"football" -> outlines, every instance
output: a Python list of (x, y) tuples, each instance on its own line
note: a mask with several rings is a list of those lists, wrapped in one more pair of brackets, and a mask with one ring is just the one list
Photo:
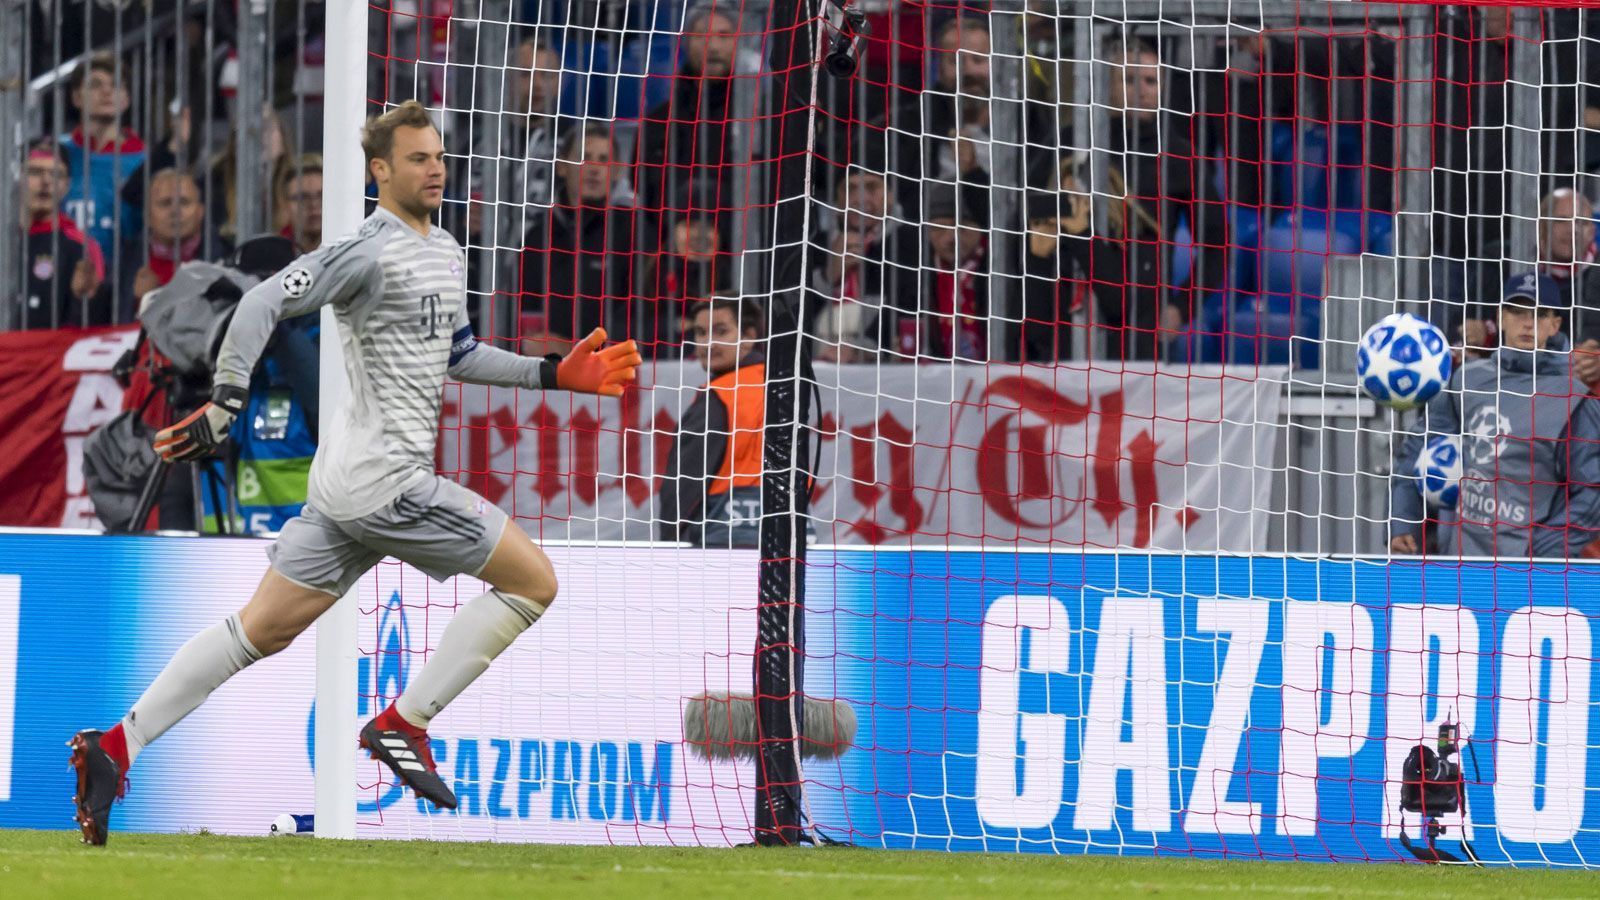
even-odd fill
[(1430, 509), (1450, 509), (1456, 506), (1459, 495), (1459, 485), (1463, 472), (1462, 455), (1459, 437), (1452, 435), (1435, 435), (1428, 438), (1417, 459), (1413, 472), (1425, 502)]
[(1452, 362), (1447, 341), (1439, 329), (1415, 315), (1401, 313), (1386, 316), (1366, 331), (1358, 345), (1357, 356), (1357, 376), (1362, 388), (1376, 400), (1396, 409), (1410, 409), (1424, 404), (1444, 388), (1451, 376)]

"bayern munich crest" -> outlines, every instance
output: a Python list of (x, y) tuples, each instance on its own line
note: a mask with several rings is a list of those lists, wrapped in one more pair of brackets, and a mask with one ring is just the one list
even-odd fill
[(307, 269), (300, 267), (286, 272), (281, 279), (281, 286), (286, 295), (293, 298), (303, 297), (313, 285), (314, 281), (313, 277)]

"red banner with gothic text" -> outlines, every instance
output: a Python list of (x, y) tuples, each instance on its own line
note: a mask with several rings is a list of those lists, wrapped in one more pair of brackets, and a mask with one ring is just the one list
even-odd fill
[[(1241, 552), (1266, 550), (1272, 464), (1283, 436), (1281, 382), (1256, 369), (1053, 366), (820, 366), (819, 477), (812, 505), (814, 533), (824, 543), (912, 546), (989, 544), (1028, 547), (1135, 548)], [(682, 415), (703, 388), (706, 375), (697, 365), (649, 364), (641, 372), (641, 387), (616, 400), (452, 384), (447, 387), (439, 466), (519, 518), (537, 539), (636, 540), (654, 538), (658, 480)]]

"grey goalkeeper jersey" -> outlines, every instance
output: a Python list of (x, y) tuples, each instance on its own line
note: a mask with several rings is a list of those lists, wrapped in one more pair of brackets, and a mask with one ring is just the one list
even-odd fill
[(524, 357), (477, 342), (467, 317), (463, 249), (447, 231), (433, 226), (426, 237), (381, 207), (351, 236), (310, 253), (247, 292), (239, 304), (218, 355), (215, 382), (248, 388), (251, 374), (278, 320), (333, 306), (350, 389), (333, 411), (331, 428), (324, 429), (310, 470), (308, 503), (334, 519), (351, 520), (377, 511), (405, 490), (433, 474), (442, 387), (447, 374), (459, 381), (542, 389), (553, 366), (541, 359)]

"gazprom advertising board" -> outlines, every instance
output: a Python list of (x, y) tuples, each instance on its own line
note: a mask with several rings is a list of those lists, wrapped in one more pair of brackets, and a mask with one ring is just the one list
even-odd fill
[(926, 849), (1136, 853), (1214, 853), (1278, 859), (1410, 859), (1399, 842), (1402, 826), (1421, 845), (1418, 814), (1399, 810), (1404, 757), (1419, 744), (1437, 745), (1440, 724), (1455, 723), (1467, 745), (1459, 756), (1467, 785), (1466, 815), (1446, 814), (1440, 848), (1457, 853), (1464, 833), (1479, 858), (1525, 864), (1600, 864), (1600, 707), (1596, 706), (1595, 624), (1600, 612), (1600, 568), (1589, 565), (1463, 564), (1127, 555), (845, 552), (813, 556), (808, 623), (832, 624), (825, 638), (812, 629), (807, 691), (851, 698), (863, 720), (857, 748), (833, 766), (808, 768), (814, 814), (859, 843)]
[[(550, 547), (563, 588), (561, 600), (433, 724), (433, 753), (462, 804), (457, 814), (428, 813), (376, 763), (362, 757), (357, 769), (358, 836), (723, 845), (749, 840), (750, 773), (685, 755), (681, 727), (682, 700), (706, 690), (748, 690), (753, 635), (755, 558), (746, 552)], [(62, 828), (69, 825), (72, 784), (64, 743), (77, 729), (114, 724), (186, 639), (241, 607), (266, 569), (265, 540), (0, 534), (0, 827)], [(262, 835), (277, 815), (313, 811), (312, 723), (315, 642), (309, 633), (288, 650), (249, 667), (137, 759), (126, 799), (114, 810), (113, 829), (141, 831), (197, 830)], [(403, 690), (437, 644), (456, 607), (482, 592), (482, 583), (463, 577), (441, 585), (406, 567), (387, 561), (359, 582), (358, 718), (350, 723), (351, 753), (361, 724)]]
[[(1464, 837), (1481, 859), (1522, 864), (1600, 864), (1600, 731), (1593, 620), (1600, 615), (1600, 569), (1584, 565), (1440, 564), (1113, 554), (813, 551), (808, 574), (806, 692), (850, 701), (862, 721), (854, 746), (841, 760), (806, 764), (808, 808), (825, 835), (869, 846), (1080, 853), (1215, 853), (1277, 859), (1401, 859), (1401, 830), (1420, 843), (1418, 815), (1400, 810), (1401, 767), (1414, 746), (1435, 746), (1441, 725), (1454, 725), (1464, 740), (1465, 809), (1441, 816), (1440, 848), (1457, 852)], [(754, 777), (748, 765), (710, 764), (685, 751), (680, 722), (684, 699), (706, 690), (749, 691), (756, 565), (748, 551), (550, 547), (564, 593), (549, 615), (434, 723), (435, 755), (462, 802), (457, 813), (428, 813), (365, 760), (358, 770), (361, 836), (722, 845), (748, 841)], [(240, 606), (266, 567), (262, 541), (0, 534), (0, 826), (60, 828), (69, 824), (64, 739), (79, 727), (113, 723), (185, 639)], [(114, 821), (120, 830), (261, 833), (278, 813), (311, 811), (312, 642), (308, 640), (247, 670), (142, 756)], [(453, 613), (482, 586), (465, 577), (442, 585), (388, 562), (362, 581), (358, 717), (366, 718), (408, 684)]]

